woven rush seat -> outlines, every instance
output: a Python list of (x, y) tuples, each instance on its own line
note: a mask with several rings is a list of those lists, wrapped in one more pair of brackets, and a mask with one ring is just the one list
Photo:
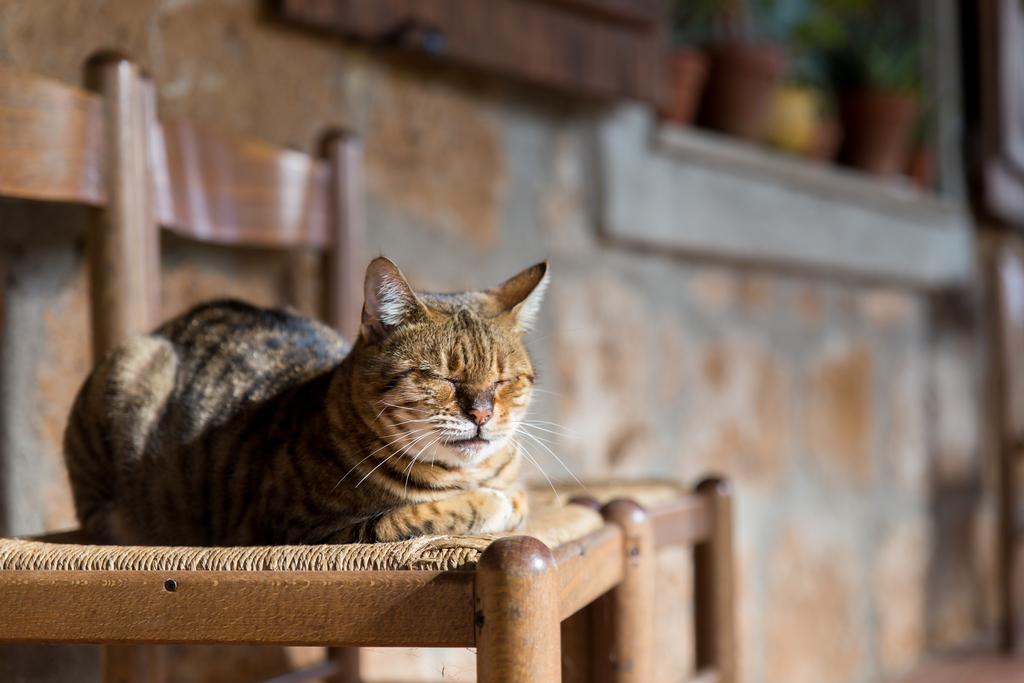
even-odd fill
[(564, 488), (555, 493), (550, 488), (530, 491), (531, 511), (526, 528), (511, 534), (426, 536), (399, 542), (364, 544), (226, 547), (128, 546), (90, 544), (79, 532), (52, 535), (41, 539), (0, 539), (0, 570), (49, 570), (64, 571), (87, 570), (186, 571), (333, 571), (450, 570), (474, 566), (481, 554), (495, 539), (509, 535), (531, 535), (552, 548), (580, 538), (602, 526), (603, 521), (599, 513), (582, 506), (564, 504), (573, 495), (589, 495), (602, 502), (616, 497), (630, 497), (642, 504), (649, 505), (670, 499), (681, 490), (673, 484), (662, 482), (623, 483), (607, 482), (581, 488)]
[(590, 497), (602, 504), (618, 498), (628, 498), (647, 508), (650, 508), (688, 494), (688, 490), (675, 481), (659, 479), (623, 480), (610, 479), (576, 483), (559, 484), (555, 487), (538, 485), (533, 486), (530, 492), (531, 503), (538, 506), (553, 505), (560, 505), (574, 497)]

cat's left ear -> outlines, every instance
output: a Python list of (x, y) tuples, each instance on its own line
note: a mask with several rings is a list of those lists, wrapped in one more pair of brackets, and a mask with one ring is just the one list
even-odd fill
[(364, 303), (362, 315), (361, 335), (369, 342), (376, 343), (381, 341), (399, 326), (422, 319), (426, 314), (423, 306), (398, 268), (392, 261), (382, 256), (375, 259), (368, 265), (364, 287)]
[(495, 297), (505, 312), (511, 313), (518, 329), (525, 332), (531, 329), (536, 319), (550, 278), (548, 262), (544, 261), (526, 269), (486, 293)]

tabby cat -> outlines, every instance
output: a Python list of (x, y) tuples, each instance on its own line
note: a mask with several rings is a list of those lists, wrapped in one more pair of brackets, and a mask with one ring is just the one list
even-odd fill
[(367, 267), (362, 327), (351, 349), (331, 328), (292, 312), (260, 308), (234, 300), (203, 304), (146, 335), (128, 340), (98, 364), (79, 391), (65, 434), (65, 450), (78, 518), (88, 533), (100, 540), (128, 544), (247, 545), (393, 541), (425, 534), (504, 532), (518, 527), (527, 511), (523, 493), (516, 483), (521, 461), (513, 438), (529, 404), (535, 373), (521, 337), (536, 316), (549, 277), (545, 263), (530, 267), (492, 290), (455, 294), (415, 293), (394, 263), (380, 256)]

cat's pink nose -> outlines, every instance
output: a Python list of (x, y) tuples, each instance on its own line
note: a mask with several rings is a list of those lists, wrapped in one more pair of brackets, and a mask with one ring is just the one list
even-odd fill
[(469, 414), (478, 426), (485, 424), (492, 416), (492, 411), (489, 407), (474, 407), (469, 410)]

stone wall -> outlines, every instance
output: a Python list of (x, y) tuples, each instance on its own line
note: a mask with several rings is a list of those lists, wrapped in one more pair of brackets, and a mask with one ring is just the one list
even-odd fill
[[(539, 432), (579, 478), (662, 475), (691, 480), (711, 470), (737, 480), (742, 680), (751, 683), (841, 683), (879, 680), (912, 665), (926, 648), (961, 642), (975, 635), (983, 619), (978, 556), (991, 521), (981, 496), (976, 402), (978, 376), (970, 318), (949, 302), (894, 287), (684, 258), (624, 246), (601, 236), (597, 167), (596, 131), (606, 112), (436, 69), (392, 61), (358, 48), (273, 24), (255, 0), (108, 0), (96, 3), (0, 0), (0, 60), (69, 82), (80, 82), (80, 64), (97, 47), (116, 47), (135, 56), (157, 79), (161, 115), (179, 114), (305, 150), (328, 125), (347, 124), (365, 136), (370, 232), (366, 256), (387, 253), (424, 289), (485, 287), (546, 256), (552, 260), (553, 282), (541, 325), (531, 340), (541, 374), (536, 416), (562, 424), (568, 437)], [(63, 420), (90, 358), (82, 242), (88, 214), (79, 208), (4, 202), (0, 204), (0, 247), (8, 264), (1, 390), (0, 527), (8, 534), (70, 526), (73, 516), (59, 449)], [(285, 303), (289, 295), (290, 258), (269, 252), (230, 252), (167, 238), (164, 245), (163, 308), (167, 316), (209, 296), (239, 295), (260, 303)], [(660, 605), (661, 681), (678, 681), (693, 657), (679, 643), (689, 639), (686, 555), (667, 552), (660, 565), (667, 590), (677, 597)], [(311, 655), (307, 651), (235, 650), (236, 658), (208, 649), (175, 657), (177, 680), (246, 680)], [(2, 680), (94, 680), (95, 653), (88, 648), (0, 650)], [(467, 652), (369, 653), (367, 667), (381, 677), (414, 670), (455, 681), (471, 676), (472, 660)], [(539, 441), (530, 449), (553, 480), (569, 477)], [(204, 678), (195, 673), (203, 663), (222, 667)]]

